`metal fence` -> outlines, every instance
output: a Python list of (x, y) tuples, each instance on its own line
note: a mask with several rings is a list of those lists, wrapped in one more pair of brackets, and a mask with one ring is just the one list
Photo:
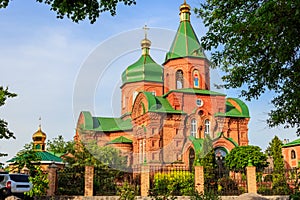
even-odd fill
[(59, 195), (83, 195), (84, 193), (84, 182), (85, 168), (83, 167), (76, 167), (68, 168), (70, 167), (66, 167), (63, 169), (58, 170), (57, 175), (57, 187), (56, 194)]
[(234, 195), (239, 195), (243, 193), (247, 192), (247, 185), (246, 174), (245, 170), (237, 172), (231, 171), (223, 168), (221, 169), (217, 168), (209, 170), (205, 169), (204, 170), (204, 175), (205, 191), (213, 191), (213, 192), (223, 196)]
[(298, 185), (299, 185), (299, 181), (300, 169), (298, 168), (278, 170), (277, 171), (272, 168), (267, 168), (262, 172), (258, 172), (257, 175), (257, 191), (259, 194), (266, 195), (283, 195), (292, 194), (297, 191), (299, 190)]

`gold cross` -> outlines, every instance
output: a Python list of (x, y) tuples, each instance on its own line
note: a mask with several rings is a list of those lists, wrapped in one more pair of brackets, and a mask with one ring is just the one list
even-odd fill
[(151, 28), (146, 27), (148, 26), (146, 25), (143, 27), (145, 35), (145, 39), (147, 39), (147, 31)]

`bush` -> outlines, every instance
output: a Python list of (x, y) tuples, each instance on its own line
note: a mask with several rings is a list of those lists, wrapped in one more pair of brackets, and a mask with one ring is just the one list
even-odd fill
[(184, 171), (172, 171), (174, 172), (166, 173), (157, 173), (154, 175), (153, 186), (150, 192), (151, 197), (152, 196), (163, 196), (167, 197), (174, 196), (188, 196), (193, 194), (194, 192), (194, 174)]
[(120, 197), (120, 200), (134, 200), (137, 195), (138, 197), (138, 193), (139, 189), (138, 186), (136, 186), (132, 185), (127, 182), (124, 182), (122, 186), (118, 186), (118, 190), (117, 195), (121, 196)]

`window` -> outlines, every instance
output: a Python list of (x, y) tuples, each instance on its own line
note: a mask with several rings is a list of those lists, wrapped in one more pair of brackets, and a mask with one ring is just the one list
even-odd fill
[(194, 86), (195, 88), (199, 88), (199, 80), (200, 76), (199, 78), (199, 72), (196, 70), (194, 70), (193, 73), (193, 78)]
[(207, 120), (205, 120), (205, 128), (204, 133), (205, 135), (209, 135), (210, 133), (210, 122), (207, 118)]
[(191, 136), (197, 137), (196, 136), (197, 128), (197, 124), (196, 119), (192, 119), (191, 122)]
[(183, 71), (182, 70), (178, 70), (176, 73), (176, 89), (180, 89), (183, 88)]
[(296, 153), (293, 149), (291, 152), (291, 159), (296, 159)]
[(203, 106), (203, 101), (201, 99), (197, 99), (196, 102), (197, 106), (199, 107)]
[(132, 104), (134, 104), (134, 102), (138, 94), (138, 92), (136, 91), (133, 93)]

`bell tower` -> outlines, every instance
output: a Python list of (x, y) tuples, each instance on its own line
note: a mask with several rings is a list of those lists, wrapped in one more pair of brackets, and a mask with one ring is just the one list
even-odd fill
[(170, 90), (175, 90), (185, 88), (192, 88), (206, 90), (210, 90), (210, 83), (209, 62), (193, 29), (190, 22), (190, 7), (185, 1), (180, 7), (180, 24), (170, 49), (166, 56), (164, 64), (164, 93), (166, 93)]

